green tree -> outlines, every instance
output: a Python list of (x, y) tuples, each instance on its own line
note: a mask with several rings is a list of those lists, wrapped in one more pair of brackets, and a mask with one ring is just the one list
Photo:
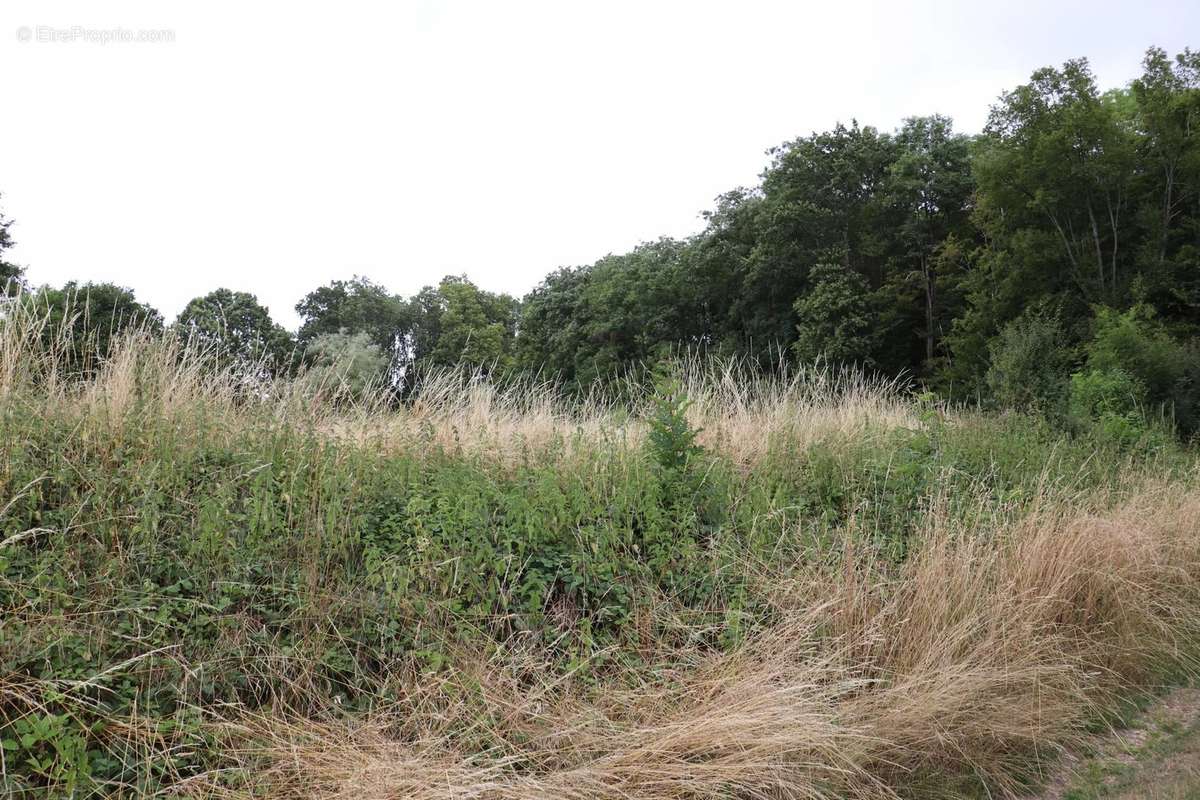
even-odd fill
[(13, 222), (0, 213), (0, 295), (15, 295), (25, 288), (24, 279), (24, 269), (8, 262), (4, 257), (4, 253), (15, 244), (11, 237), (10, 228)]
[(886, 282), (879, 295), (883, 327), (898, 331), (897, 343), (913, 343), (912, 332), (916, 332), (923, 347), (918, 356), (906, 349), (890, 361), (896, 369), (913, 364), (923, 364), (926, 372), (933, 366), (943, 334), (957, 310), (958, 295), (946, 289), (953, 286), (955, 267), (961, 263), (961, 245), (973, 237), (970, 225), (971, 198), (974, 188), (969, 161), (969, 139), (954, 133), (950, 118), (935, 116), (909, 118), (895, 136), (897, 158), (891, 163), (880, 198), (895, 214), (894, 233), (898, 240), (892, 247)]
[(640, 245), (627, 254), (607, 256), (587, 267), (560, 271), (547, 278), (525, 301), (521, 317), (520, 362), (524, 368), (535, 371), (545, 368), (578, 389), (611, 377), (625, 367), (652, 362), (673, 347), (707, 344), (704, 320), (694, 313), (701, 287), (691, 279), (693, 250), (688, 242), (664, 239)]
[(1139, 300), (1151, 303), (1171, 318), (1189, 323), (1194, 334), (1200, 321), (1200, 241), (1195, 232), (1200, 229), (1200, 54), (1186, 49), (1172, 60), (1159, 48), (1150, 48), (1143, 61), (1143, 74), (1131, 84), (1131, 95), (1134, 102), (1133, 125), (1137, 135), (1138, 170), (1134, 191), (1138, 201), (1138, 218), (1145, 235), (1138, 252), (1142, 284), (1135, 289)]
[(581, 318), (586, 343), (582, 353), (576, 355), (576, 374), (584, 384), (603, 378), (610, 378), (623, 366), (653, 362), (674, 346), (693, 344), (696, 332), (688, 318), (690, 291), (682, 284), (686, 273), (684, 258), (685, 243), (674, 240), (665, 239), (641, 245), (628, 254), (604, 257), (594, 266), (583, 292), (583, 311)]
[(811, 271), (811, 289), (795, 301), (794, 308), (797, 320), (797, 337), (791, 348), (801, 362), (812, 362), (822, 359), (837, 363), (854, 363), (870, 365), (877, 342), (866, 280), (840, 263), (818, 263)]
[(138, 302), (132, 290), (109, 283), (80, 283), (70, 282), (60, 289), (45, 287), (23, 296), (34, 314), (45, 314), (47, 323), (42, 329), (42, 336), (46, 344), (60, 355), (62, 365), (69, 373), (92, 374), (110, 354), (113, 344), (129, 331), (143, 330), (149, 333), (162, 333), (163, 321), (161, 314), (149, 305)]
[(485, 292), (463, 277), (444, 278), (436, 290), (439, 295), (437, 333), (428, 352), (420, 360), (424, 366), (461, 367), (488, 372), (505, 370), (512, 365), (519, 303), (508, 295)]
[[(1129, 184), (1135, 169), (1130, 131), (1122, 125), (1117, 106), (1100, 95), (1086, 58), (1066, 62), (1061, 69), (1046, 67), (1035, 72), (1030, 82), (1004, 94), (991, 113), (975, 164), (985, 227), (1018, 255), (1020, 265), (1049, 271), (1049, 288), (1071, 287), (1093, 302), (1116, 298), (1128, 276)], [(1024, 280), (1031, 274), (1028, 268), (1017, 270), (1009, 279)]]
[(577, 362), (586, 345), (587, 337), (583, 315), (584, 291), (590, 277), (590, 269), (586, 267), (559, 269), (541, 281), (523, 300), (517, 342), (517, 362), (520, 368), (528, 373), (543, 373), (573, 388), (577, 381)]
[(861, 127), (855, 122), (849, 127), (840, 124), (831, 131), (797, 139), (771, 151), (774, 160), (762, 177), (762, 201), (756, 204), (755, 241), (742, 268), (743, 277), (733, 313), (734, 323), (741, 330), (746, 349), (764, 363), (775, 359), (776, 348), (793, 340), (794, 325), (793, 308), (796, 299), (807, 292), (811, 284), (808, 268), (836, 249), (843, 266), (861, 275), (870, 287), (882, 284), (888, 254), (881, 240), (887, 238), (889, 227), (878, 218), (887, 210), (876, 201), (896, 154), (894, 138), (869, 126)]
[(181, 334), (203, 347), (214, 349), (223, 362), (248, 366), (262, 365), (272, 372), (284, 367), (290, 362), (295, 346), (292, 336), (272, 320), (267, 309), (259, 303), (254, 295), (222, 288), (190, 301), (178, 317), (175, 327)]
[(306, 380), (339, 398), (358, 399), (365, 397), (373, 390), (390, 385), (389, 368), (391, 364), (391, 357), (379, 347), (366, 332), (353, 333), (339, 332), (316, 335), (305, 349), (305, 361), (310, 365), (304, 375)]
[(309, 293), (295, 307), (302, 320), (297, 338), (301, 344), (309, 343), (319, 335), (343, 332), (368, 334), (373, 344), (391, 358), (398, 358), (406, 335), (412, 325), (412, 309), (404, 300), (364, 277), (356, 276), (350, 281), (336, 280)]
[(1051, 309), (1061, 323), (1066, 345), (1075, 346), (1086, 338), (1091, 305), (1127, 303), (1137, 272), (1138, 230), (1131, 193), (1136, 186), (1137, 163), (1136, 132), (1128, 118), (1131, 103), (1120, 93), (1101, 94), (1085, 59), (1036, 70), (1028, 83), (1004, 94), (991, 111), (984, 133), (976, 141), (971, 156), (976, 185), (973, 219), (981, 245), (967, 254), (968, 266), (958, 283), (964, 303), (946, 338), (949, 355), (938, 384), (968, 391), (980, 387), (995, 351), (988, 343), (1010, 322), (1034, 308)]
[(748, 305), (740, 302), (744, 283), (758, 237), (759, 212), (765, 202), (759, 189), (739, 188), (717, 197), (715, 209), (702, 214), (707, 224), (702, 234), (691, 241), (681, 259), (690, 278), (686, 283), (689, 290), (684, 299), (684, 317), (691, 320), (696, 339), (717, 352), (733, 354), (754, 350), (755, 325), (746, 316)]

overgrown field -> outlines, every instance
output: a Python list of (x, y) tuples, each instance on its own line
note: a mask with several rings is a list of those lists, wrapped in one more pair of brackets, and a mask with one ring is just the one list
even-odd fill
[(956, 410), (857, 375), (812, 371), (765, 379), (733, 366), (686, 364), (631, 401), (566, 400), (545, 384), (501, 388), (462, 376), (431, 377), (411, 406), (339, 402), (332, 388), (303, 381), (249, 384), (169, 339), (132, 336), (84, 376), (64, 375), (37, 330), (12, 320), (0, 332), (0, 793), (15, 797), (151, 796), (525, 800), (535, 798), (801, 798), (1000, 795), (1038, 779), (1040, 766), (1128, 696), (1192, 670), (1200, 624), (1200, 500), (1194, 454), (1149, 427), (1139, 439), (1060, 433), (1033, 417)]

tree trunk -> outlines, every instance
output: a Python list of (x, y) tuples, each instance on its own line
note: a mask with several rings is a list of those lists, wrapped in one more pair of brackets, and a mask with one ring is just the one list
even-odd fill
[(926, 365), (927, 369), (934, 359), (934, 310), (936, 298), (935, 293), (936, 289), (935, 282), (936, 277), (926, 255), (922, 254), (921, 263), (925, 286), (926, 312), (926, 328), (925, 333)]
[(1103, 297), (1105, 293), (1105, 269), (1098, 225), (1091, 202), (1089, 197), (1087, 204), (1087, 208), (1092, 230), (1098, 274), (1100, 292)]
[(1158, 262), (1160, 266), (1165, 265), (1167, 244), (1171, 217), (1172, 217), (1174, 172), (1175, 174), (1174, 163), (1168, 163), (1165, 167), (1165, 181), (1162, 218), (1161, 225)]

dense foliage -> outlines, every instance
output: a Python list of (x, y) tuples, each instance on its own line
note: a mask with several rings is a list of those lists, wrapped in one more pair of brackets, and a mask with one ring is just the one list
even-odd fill
[(195, 341), (198, 346), (211, 349), (221, 357), (235, 363), (276, 368), (287, 364), (292, 356), (293, 340), (287, 331), (272, 321), (266, 308), (259, 304), (254, 296), (248, 293), (219, 289), (203, 297), (193, 299), (180, 314), (176, 324), (182, 335)]

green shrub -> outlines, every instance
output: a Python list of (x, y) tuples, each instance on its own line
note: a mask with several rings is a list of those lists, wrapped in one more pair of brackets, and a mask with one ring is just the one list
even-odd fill
[(1073, 418), (1080, 420), (1092, 420), (1108, 415), (1124, 416), (1131, 415), (1141, 417), (1147, 394), (1146, 387), (1139, 380), (1120, 368), (1097, 369), (1093, 368), (1075, 373), (1071, 376), (1069, 409)]
[(1146, 415), (1145, 400), (1148, 391), (1140, 381), (1120, 368), (1092, 369), (1072, 375), (1069, 405), (1071, 421), (1077, 429), (1092, 428), (1102, 441), (1110, 442), (1123, 450), (1140, 445), (1152, 447), (1160, 446), (1164, 437), (1160, 428), (1152, 424)]
[(1154, 317), (1151, 309), (1140, 306), (1121, 313), (1109, 308), (1099, 308), (1096, 314), (1093, 339), (1086, 345), (1087, 369), (1112, 375), (1125, 374), (1139, 386), (1139, 404), (1159, 410), (1172, 417), (1180, 432), (1188, 436), (1195, 432), (1200, 421), (1200, 353), (1194, 345), (1177, 342)]
[(1067, 388), (1067, 382), (1073, 357), (1070, 349), (1064, 344), (1066, 337), (1061, 325), (1056, 318), (1042, 314), (1030, 314), (1011, 321), (989, 344), (991, 363), (986, 380), (993, 399), (1000, 407), (1042, 413), (1052, 417), (1060, 415)]
[(658, 502), (641, 516), (638, 548), (646, 565), (661, 587), (674, 594), (694, 599), (707, 592), (702, 578), (705, 540), (713, 534), (723, 521), (723, 509), (712, 479), (716, 466), (696, 440), (702, 429), (692, 427), (687, 418), (687, 411), (691, 404), (679, 380), (659, 369), (644, 450), (654, 467), (654, 486)]
[[(68, 714), (40, 712), (17, 718), (5, 726), (0, 726), (0, 748), (13, 773), (26, 775), (31, 795), (34, 786), (49, 787), (62, 791), (64, 796), (71, 796), (87, 787), (91, 774), (90, 754), (88, 750), (87, 731), (81, 730), (78, 722)], [(15, 787), (6, 787), (3, 782), (7, 776), (0, 776), (0, 791), (7, 788), (19, 792)]]

